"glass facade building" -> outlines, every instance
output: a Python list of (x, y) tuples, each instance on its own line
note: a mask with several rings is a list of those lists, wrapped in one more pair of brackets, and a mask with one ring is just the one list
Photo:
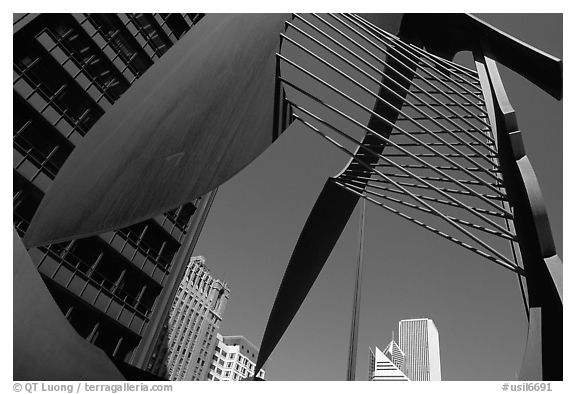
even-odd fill
[(419, 381), (441, 381), (441, 375), (439, 339), (438, 331), (432, 319), (422, 318), (420, 319), (413, 319), (401, 320), (399, 323), (399, 345), (406, 357), (405, 362), (405, 372), (410, 380)]

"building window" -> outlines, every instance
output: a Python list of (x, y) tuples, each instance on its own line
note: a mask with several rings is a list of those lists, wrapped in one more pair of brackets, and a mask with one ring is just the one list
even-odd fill
[(15, 94), (14, 99), (13, 141), (14, 147), (13, 158), (15, 162), (14, 168), (20, 172), (23, 176), (36, 184), (44, 192), (51, 183), (49, 180), (54, 178), (73, 148), (73, 145), (41, 119), (33, 109), (21, 99), (19, 95)]
[(152, 59), (156, 59), (160, 57), (173, 45), (172, 42), (161, 28), (157, 21), (149, 14), (138, 13), (136, 14), (121, 14), (119, 15), (128, 29)]
[[(83, 137), (104, 112), (88, 97), (86, 92), (79, 88), (58, 64), (39, 48), (37, 42), (29, 46), (24, 47), (14, 47), (14, 64), (15, 74), (14, 88), (37, 111), (49, 122), (54, 126), (67, 138), (71, 138), (76, 130)], [(72, 143), (77, 143), (80, 139), (73, 139)]]
[[(116, 15), (112, 14), (87, 14), (86, 18), (101, 36), (105, 40), (102, 44), (102, 48), (105, 52), (112, 51), (109, 55), (117, 65), (119, 59), (124, 66), (122, 70), (124, 73), (127, 67), (133, 74), (135, 79), (142, 75), (152, 63), (152, 61), (141, 48), (139, 48), (133, 37), (125, 30), (126, 28)], [(130, 83), (133, 80), (129, 79)]]
[(101, 103), (105, 99), (109, 105), (113, 104), (128, 87), (129, 83), (89, 38), (85, 36), (81, 30), (72, 25), (71, 21), (63, 21), (59, 19), (58, 24), (42, 32), (38, 37), (40, 43), (72, 76), (93, 98), (96, 102)]

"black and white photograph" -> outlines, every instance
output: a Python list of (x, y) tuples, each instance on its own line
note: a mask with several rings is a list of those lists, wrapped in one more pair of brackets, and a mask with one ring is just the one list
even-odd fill
[[(12, 323), (9, 392), (54, 392), (236, 390), (277, 390), (273, 382), (309, 382), (297, 390), (322, 390), (313, 382), (356, 382), (359, 391), (401, 390), (442, 392), (447, 382), (461, 382), (458, 393), (483, 383), (482, 392), (565, 391), (570, 367), (564, 368), (563, 241), (563, 120), (565, 16), (560, 8), (553, 12), (458, 13), (450, 9), (411, 8), (407, 13), (389, 13), (385, 3), (371, 7), (369, 12), (355, 12), (355, 5), (319, 8), (322, 12), (268, 12), (266, 7), (202, 13), (112, 13), (104, 10), (203, 10), (203, 3), (105, 5), (92, 13), (64, 13), (95, 8), (81, 3), (46, 13), (12, 13), (13, 80), (12, 111), (13, 242)], [(233, 387), (199, 385), (198, 381), (249, 381)]]

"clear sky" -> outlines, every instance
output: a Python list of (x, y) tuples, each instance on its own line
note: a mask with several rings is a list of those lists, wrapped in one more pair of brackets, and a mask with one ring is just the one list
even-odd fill
[[(433, 319), (439, 330), (443, 380), (513, 380), (520, 365), (527, 329), (527, 323), (516, 278), (514, 274), (368, 203), (364, 259), (364, 277), (356, 379), (367, 380), (369, 346), (385, 347), (401, 319), (425, 317)], [(195, 251), (207, 258), (207, 263), (214, 275), (227, 281), (231, 288), (231, 297), (220, 329), (224, 335), (243, 335), (259, 346), (276, 293), (294, 246), (306, 219), (327, 177), (337, 174), (347, 161), (345, 155), (296, 122), (261, 156), (220, 188)], [(267, 366), (267, 380), (345, 380), (351, 312), (354, 272), (358, 247), (358, 210), (356, 211), (300, 310), (272, 355)], [(562, 104), (500, 65), (500, 71), (511, 102), (516, 111), (528, 154), (539, 180), (545, 199), (558, 251), (562, 258)], [(562, 16), (553, 14), (539, 15), (502, 14), (498, 15), (479, 15), (482, 19), (528, 43), (562, 59)]]

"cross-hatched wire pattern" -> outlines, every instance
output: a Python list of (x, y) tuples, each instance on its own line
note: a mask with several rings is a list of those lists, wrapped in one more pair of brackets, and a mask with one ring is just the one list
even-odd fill
[(285, 96), (292, 109), (294, 117), (349, 156), (350, 160), (346, 168), (331, 181), (376, 205), (521, 275), (525, 275), (516, 248), (517, 237), (512, 223), (513, 212), (508, 203), (499, 168), (497, 145), (477, 72), (433, 55), (388, 33), (356, 15), (342, 14), (318, 15), (296, 15), (282, 38), (281, 52), (278, 56)]

